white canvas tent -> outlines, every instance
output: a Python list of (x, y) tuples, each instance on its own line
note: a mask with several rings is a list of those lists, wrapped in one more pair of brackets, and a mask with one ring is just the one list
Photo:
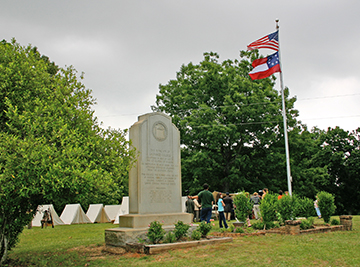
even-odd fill
[(121, 207), (117, 214), (115, 218), (114, 224), (119, 224), (119, 216), (127, 214), (129, 214), (129, 197), (127, 196), (125, 197), (123, 197)]
[(106, 223), (110, 222), (110, 220), (104, 209), (104, 208), (103, 204), (91, 204), (86, 214), (92, 223)]
[(91, 223), (90, 219), (88, 218), (81, 207), (81, 205), (79, 204), (67, 204), (64, 209), (60, 217), (65, 224), (80, 224)]
[(106, 213), (111, 221), (112, 222), (114, 222), (116, 217), (119, 212), (121, 208), (121, 205), (105, 205), (104, 209)]
[(50, 212), (53, 222), (55, 226), (60, 225), (64, 225), (64, 223), (59, 217), (54, 208), (52, 204), (46, 204), (44, 205), (39, 205), (37, 209), (37, 211), (32, 222), (32, 226), (41, 226), (41, 220), (44, 214), (45, 209), (46, 210), (50, 210)]

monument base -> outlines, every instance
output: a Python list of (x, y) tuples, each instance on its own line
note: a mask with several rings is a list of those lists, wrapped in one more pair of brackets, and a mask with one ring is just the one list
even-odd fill
[(134, 229), (139, 228), (147, 228), (151, 222), (156, 221), (160, 222), (165, 226), (172, 226), (180, 220), (186, 224), (190, 224), (192, 219), (192, 214), (186, 213), (166, 213), (162, 214), (131, 214), (123, 215), (119, 217), (119, 228), (130, 228)]

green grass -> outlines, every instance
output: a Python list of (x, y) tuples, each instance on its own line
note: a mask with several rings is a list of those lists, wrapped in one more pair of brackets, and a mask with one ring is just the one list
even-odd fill
[[(115, 226), (110, 224), (94, 224), (63, 226), (43, 229), (35, 227), (31, 229), (25, 229), (20, 238), (20, 242), (9, 254), (8, 266), (112, 266), (233, 266), (253, 265), (260, 266), (360, 266), (360, 255), (359, 251), (360, 245), (360, 216), (354, 216), (353, 223), (354, 230), (328, 233), (294, 236), (270, 234), (263, 236), (247, 236), (235, 238), (232, 243), (227, 243), (175, 250), (166, 252), (156, 255), (147, 255), (131, 253), (126, 253), (122, 255), (109, 254), (102, 251), (104, 244), (104, 230)], [(215, 222), (214, 230), (218, 230), (218, 222)], [(324, 221), (316, 219), (314, 223), (321, 223)]]

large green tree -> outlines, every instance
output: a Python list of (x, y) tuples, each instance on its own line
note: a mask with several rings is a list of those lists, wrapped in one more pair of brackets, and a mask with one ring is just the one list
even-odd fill
[(3, 40), (0, 44), (0, 203), (0, 266), (6, 258), (7, 251), (15, 245), (18, 237), (25, 225), (30, 222), (39, 204), (53, 203), (58, 210), (68, 203), (81, 203), (85, 208), (92, 203), (100, 203), (109, 204), (118, 203), (122, 196), (127, 193), (129, 160), (132, 153), (125, 138), (125, 131), (109, 129), (105, 130), (100, 127), (91, 108), (95, 103), (90, 90), (85, 88), (75, 69), (71, 67), (64, 69), (58, 67), (46, 57), (40, 55), (36, 48), (30, 46), (22, 47), (13, 39), (10, 44)]
[(318, 141), (318, 151), (313, 158), (313, 162), (319, 166), (326, 168), (329, 176), (329, 182), (318, 189), (331, 193), (335, 196), (335, 204), (337, 208), (337, 213), (342, 214), (360, 214), (360, 198), (359, 194), (360, 188), (360, 128), (351, 132), (336, 127), (334, 128), (328, 128), (328, 130), (320, 135)]
[[(256, 81), (251, 80), (248, 74), (252, 67), (248, 59), (254, 59), (259, 56), (257, 51), (252, 52), (241, 52), (242, 60), (226, 60), (220, 63), (216, 53), (205, 53), (203, 61), (196, 65), (192, 63), (182, 66), (175, 79), (160, 87), (153, 110), (167, 113), (173, 118), (173, 122), (179, 129), (181, 134), (182, 154), (182, 171), (183, 187), (191, 189), (194, 193), (199, 190), (204, 182), (210, 183), (213, 189), (225, 191), (250, 190), (257, 190), (270, 185), (281, 178), (286, 182), (285, 154), (284, 150), (281, 96), (279, 92), (274, 89), (274, 77)], [(296, 123), (296, 117), (298, 113), (293, 106), (296, 98), (289, 98), (289, 93), (287, 88), (285, 94), (287, 120), (290, 127), (294, 127)], [(282, 139), (282, 151), (274, 153), (275, 157), (270, 160), (268, 152), (270, 146)], [(269, 160), (265, 166), (262, 160), (268, 156)]]

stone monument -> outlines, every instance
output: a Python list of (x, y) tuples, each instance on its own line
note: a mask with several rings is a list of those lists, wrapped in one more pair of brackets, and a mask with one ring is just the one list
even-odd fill
[(136, 161), (129, 173), (129, 214), (121, 216), (119, 220), (119, 228), (109, 229), (105, 230), (105, 240), (107, 245), (119, 246), (123, 246), (130, 242), (137, 242), (139, 238), (143, 238), (148, 229), (148, 225), (155, 220), (161, 222), (165, 227), (173, 227), (177, 221), (182, 221), (185, 223), (191, 223), (192, 214), (183, 213), (181, 189), (181, 169), (180, 146), (180, 135), (179, 131), (171, 121), (171, 117), (161, 113), (154, 112), (139, 116), (137, 122), (131, 126), (129, 134), (132, 144), (136, 149)]

